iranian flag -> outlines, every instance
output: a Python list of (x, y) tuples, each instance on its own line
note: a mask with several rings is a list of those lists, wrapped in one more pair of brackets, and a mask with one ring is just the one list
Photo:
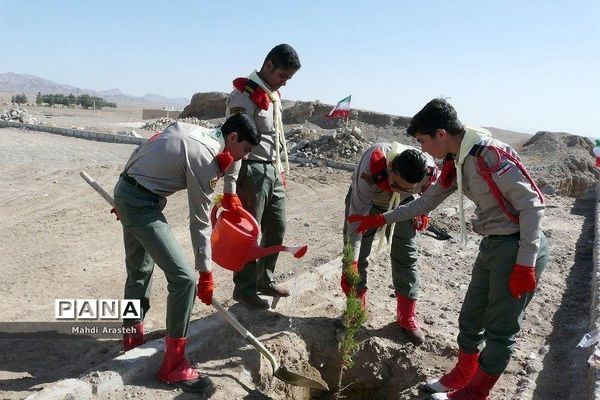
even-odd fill
[(336, 105), (325, 117), (332, 118), (348, 118), (350, 113), (350, 109), (351, 95), (339, 101)]

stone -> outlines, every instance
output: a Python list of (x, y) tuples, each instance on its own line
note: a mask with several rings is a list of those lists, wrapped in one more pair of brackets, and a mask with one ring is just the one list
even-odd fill
[(541, 192), (544, 194), (548, 195), (552, 195), (556, 193), (556, 189), (554, 185), (548, 184), (541, 188)]

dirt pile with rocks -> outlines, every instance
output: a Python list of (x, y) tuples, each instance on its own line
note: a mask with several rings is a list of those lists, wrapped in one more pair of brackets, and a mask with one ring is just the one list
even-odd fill
[(40, 120), (40, 117), (33, 115), (26, 109), (17, 107), (18, 108), (10, 108), (3, 111), (0, 115), (0, 120), (11, 121), (16, 121), (29, 124), (38, 125), (44, 125), (44, 122)]
[(362, 135), (362, 131), (358, 128), (340, 128), (326, 132), (319, 132), (315, 129), (304, 126), (289, 129), (286, 133), (288, 151), (291, 155), (314, 160), (330, 160), (346, 162), (357, 162), (366, 148), (372, 144)]
[(524, 144), (519, 152), (522, 157), (528, 161), (528, 166), (541, 189), (548, 194), (556, 193), (562, 195), (577, 198), (583, 197), (595, 188), (595, 186), (600, 179), (600, 169), (595, 166), (595, 157), (592, 151), (594, 144), (589, 138), (564, 133), (543, 131), (537, 133)]
[(154, 121), (144, 124), (141, 129), (156, 131), (160, 132), (175, 122), (183, 122), (187, 123), (194, 124), (207, 128), (212, 128), (216, 126), (210, 122), (193, 117), (181, 117), (176, 119), (163, 117)]
[(226, 101), (228, 94), (220, 92), (209, 92), (205, 93), (201, 92), (202, 93), (196, 93), (192, 98), (189, 105), (185, 107), (183, 111), (180, 115), (180, 118), (195, 117), (201, 119), (210, 119), (224, 117), (226, 110)]

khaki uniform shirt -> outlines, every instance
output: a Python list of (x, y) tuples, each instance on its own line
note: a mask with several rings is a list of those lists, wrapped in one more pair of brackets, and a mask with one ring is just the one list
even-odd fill
[[(374, 206), (382, 210), (387, 210), (393, 194), (393, 192), (384, 191), (369, 179), (371, 174), (370, 165), (371, 156), (375, 150), (380, 149), (387, 155), (391, 149), (391, 143), (378, 143), (369, 147), (362, 156), (352, 176), (351, 187), (352, 192), (349, 207), (349, 215), (357, 214), (362, 215), (369, 215), (371, 208)], [(358, 222), (349, 225), (347, 233), (349, 237), (354, 251), (355, 258), (357, 260), (360, 250), (362, 235), (355, 231), (359, 224)], [(406, 191), (398, 192), (401, 202), (412, 195), (421, 193), (429, 186), (431, 175), (426, 175), (421, 182), (416, 185), (413, 191), (408, 192)], [(427, 162), (434, 175), (437, 169), (434, 159), (427, 154), (425, 154)], [(409, 149), (420, 151), (412, 147), (408, 146)]]
[(217, 180), (222, 176), (215, 156), (224, 149), (224, 140), (221, 131), (217, 129), (209, 129), (191, 124), (176, 122), (168, 127), (155, 139), (149, 141), (135, 150), (126, 164), (125, 172), (134, 178), (141, 185), (156, 194), (165, 197), (187, 188), (190, 214), (190, 230), (195, 259), (195, 268), (200, 271), (211, 271), (211, 247), (210, 242), (211, 228), (209, 218), (209, 208)]
[[(515, 263), (527, 266), (534, 266), (540, 241), (541, 229), (541, 222), (545, 208), (537, 194), (521, 171), (513, 162), (502, 157), (499, 161), (496, 153), (485, 148), (481, 154), (488, 167), (497, 166), (491, 177), (502, 194), (508, 200), (507, 207), (509, 212), (518, 217), (518, 223), (512, 222), (500, 207), (488, 184), (480, 174), (476, 156), (470, 155), (466, 156), (462, 169), (463, 177), (463, 193), (476, 204), (475, 218), (472, 222), (474, 231), (481, 235), (508, 235), (520, 232), (519, 249)], [(438, 181), (418, 199), (406, 205), (384, 214), (387, 223), (405, 220), (427, 213), (435, 208), (447, 197), (458, 188), (456, 181), (448, 188), (444, 188)], [(516, 156), (516, 152), (507, 145), (493, 138), (485, 138), (478, 144), (499, 147)]]
[[(248, 93), (238, 91), (237, 89), (232, 91), (227, 100), (226, 109), (226, 118), (236, 113), (243, 112), (254, 120), (258, 130), (261, 134), (261, 140), (259, 144), (255, 146), (249, 155), (247, 160), (264, 161), (275, 163), (276, 158), (275, 151), (275, 141), (276, 135), (274, 123), (274, 104), (270, 101), (268, 110), (264, 110), (257, 106), (249, 97)], [(238, 161), (226, 172), (224, 183), (224, 192), (234, 193), (236, 190), (236, 182), (242, 162)], [(280, 140), (280, 149), (284, 148)], [(281, 102), (277, 102), (278, 106), (281, 107)]]

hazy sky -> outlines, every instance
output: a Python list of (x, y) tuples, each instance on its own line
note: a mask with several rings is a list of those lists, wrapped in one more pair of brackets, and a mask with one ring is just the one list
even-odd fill
[(545, 130), (600, 137), (600, 0), (436, 1), (168, 1), (50, 1), (0, 0), (0, 71), (36, 75), (56, 82), (97, 90), (116, 88), (134, 96), (155, 93), (171, 97), (189, 97), (200, 91), (230, 91), (232, 78), (247, 75), (262, 64), (265, 55), (276, 44), (286, 42), (296, 47), (303, 67), (282, 91), (283, 98), (293, 100), (318, 100), (332, 104), (352, 93), (352, 107), (412, 117), (431, 97), (446, 96), (455, 105), (463, 122), (473, 125), (491, 126), (528, 133)]

